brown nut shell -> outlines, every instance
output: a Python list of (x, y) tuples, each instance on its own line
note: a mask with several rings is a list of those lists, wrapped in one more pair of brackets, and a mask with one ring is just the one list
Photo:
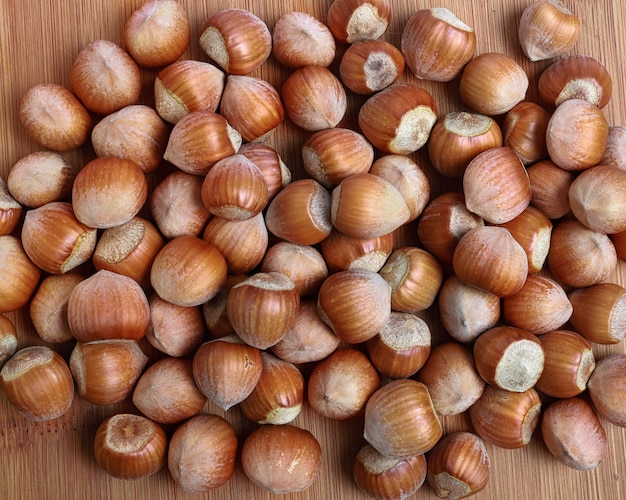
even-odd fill
[(211, 14), (201, 25), (199, 31), (199, 44), (203, 51), (220, 67), (228, 74), (245, 75), (253, 71), (264, 63), (271, 53), (272, 45), (271, 34), (265, 22), (250, 11), (238, 8), (226, 8)]
[(626, 220), (625, 211), (621, 205), (626, 197), (626, 171), (620, 169), (610, 165), (600, 164), (589, 168), (579, 174), (570, 186), (568, 194), (570, 208), (574, 217), (588, 227), (596, 231), (609, 234), (619, 233), (626, 230)]
[(513, 149), (525, 165), (529, 165), (548, 157), (548, 153), (546, 143), (546, 130), (550, 115), (543, 107), (531, 101), (522, 101), (511, 109), (506, 115), (502, 124), (503, 144)]
[(464, 67), (459, 84), (459, 88), (462, 101), (468, 106), (478, 112), (487, 115), (500, 115), (509, 111), (516, 105), (525, 99), (529, 84), (529, 79), (523, 68), (510, 56), (496, 52), (486, 52), (475, 57)]
[(507, 449), (517, 449), (528, 445), (539, 422), (542, 403), (536, 390), (531, 388), (523, 392), (512, 392), (486, 384), (481, 398), (470, 407), (469, 412), (472, 424), (476, 433), (485, 440), (499, 447)]
[(421, 244), (443, 264), (450, 264), (457, 244), (460, 239), (466, 232), (475, 227), (484, 225), (484, 220), (479, 216), (468, 210), (465, 204), (464, 195), (458, 192), (446, 192), (432, 199), (425, 208), (417, 223), (417, 235)]
[(284, 274), (276, 272), (263, 273), (258, 272), (231, 287), (228, 296), (226, 305), (228, 318), (237, 335), (246, 343), (259, 349), (266, 349), (278, 343), (287, 333), (294, 323), (300, 304), (300, 296), (293, 281)]
[(75, 216), (71, 204), (67, 202), (51, 202), (37, 208), (26, 211), (22, 227), (21, 238), (24, 249), (32, 261), (42, 270), (52, 274), (62, 274), (72, 270), (86, 262), (91, 258), (96, 246), (97, 230), (80, 222)]
[(322, 449), (317, 439), (310, 431), (288, 424), (280, 426), (264, 425), (256, 429), (245, 439), (241, 451), (241, 463), (245, 474), (253, 483), (274, 494), (284, 494), (302, 491), (310, 487), (316, 480), (321, 469), (322, 455)]
[(573, 307), (563, 287), (557, 282), (546, 276), (538, 274), (528, 275), (525, 285), (515, 294), (502, 299), (502, 308), (503, 316), (508, 325), (523, 329), (538, 336), (562, 327), (571, 317)]
[(207, 398), (198, 388), (193, 377), (192, 360), (185, 358), (164, 357), (154, 362), (141, 374), (133, 390), (132, 399), (133, 404), (146, 416), (157, 423), (166, 424), (178, 423), (193, 417), (200, 412), (206, 403)]
[(155, 108), (160, 117), (167, 122), (175, 124), (190, 112), (203, 110), (216, 111), (224, 89), (225, 81), (225, 75), (220, 69), (208, 62), (191, 60), (183, 60), (173, 63), (159, 71), (154, 82)]
[(335, 57), (336, 49), (335, 39), (327, 26), (312, 14), (305, 12), (292, 11), (283, 13), (275, 23), (272, 34), (272, 53), (278, 62), (287, 67), (293, 69), (308, 65), (315, 65), (327, 67), (332, 63)]
[(519, 292), (526, 280), (528, 272), (528, 263), (525, 251), (513, 237), (507, 229), (496, 226), (479, 226), (468, 231), (458, 243), (455, 249), (452, 263), (455, 274), (463, 281), (500, 297), (504, 297)]
[(385, 88), (394, 83), (402, 76), (405, 68), (405, 60), (401, 51), (392, 44), (383, 40), (363, 40), (350, 45), (342, 55), (339, 67), (339, 73), (342, 83), (353, 92), (363, 95), (370, 95)]
[(295, 244), (306, 245), (313, 245), (319, 243), (329, 235), (332, 229), (331, 220), (331, 195), (326, 188), (313, 179), (300, 179), (292, 182), (283, 188), (269, 203), (265, 216), (266, 227), (271, 233), (279, 238)]
[(81, 397), (94, 404), (103, 405), (119, 403), (131, 395), (136, 383), (148, 361), (147, 357), (135, 340), (128, 340), (114, 339), (83, 343), (79, 341), (72, 351), (69, 361), (69, 366)]
[(452, 274), (442, 284), (438, 297), (438, 303), (441, 322), (448, 334), (455, 340), (462, 343), (472, 342), (483, 332), (497, 324), (501, 314), (501, 298), (492, 293), (464, 282), (457, 276)]
[(599, 163), (602, 157), (608, 138), (609, 125), (603, 111), (596, 105), (584, 99), (575, 98), (566, 100), (558, 106), (549, 119), (546, 131), (546, 144), (550, 159), (557, 165), (566, 170), (575, 172), (587, 169)]
[(97, 39), (85, 46), (75, 57), (70, 70), (70, 87), (86, 108), (101, 115), (107, 115), (125, 107), (137, 103), (141, 93), (141, 75), (138, 65), (126, 51), (119, 45), (107, 39)]
[(69, 327), (78, 342), (89, 342), (99, 340), (120, 339), (139, 340), (144, 337), (150, 318), (150, 310), (148, 301), (144, 291), (136, 281), (129, 277), (106, 270), (100, 270), (83, 280), (74, 287), (69, 297), (67, 310)]
[(518, 29), (518, 35), (521, 47), (525, 55), (532, 61), (540, 61), (560, 56), (564, 54), (574, 46), (578, 40), (580, 32), (581, 22), (578, 16), (559, 0), (539, 0), (530, 3), (524, 10), (520, 19)]
[(137, 164), (132, 161), (113, 157), (103, 157), (92, 160), (82, 167), (75, 178), (72, 189), (72, 205), (75, 216), (82, 223), (93, 228), (104, 229), (122, 224), (129, 221), (138, 214), (148, 197), (148, 184), (145, 174)]
[(574, 331), (561, 329), (546, 333), (540, 337), (545, 356), (544, 369), (534, 388), (549, 396), (557, 398), (569, 398), (579, 395), (586, 389), (588, 381), (596, 366), (595, 357), (590, 342), (581, 335)]
[(365, 136), (376, 148), (385, 153), (394, 154), (410, 154), (418, 150), (426, 144), (437, 118), (437, 107), (434, 99), (429, 92), (416, 84), (408, 83), (395, 83), (369, 97), (359, 110), (358, 119), (359, 126)]
[(228, 219), (221, 217), (213, 217), (206, 226), (202, 236), (204, 240), (208, 242), (220, 251), (226, 260), (229, 273), (238, 275), (250, 272), (260, 264), (267, 251), (269, 237), (262, 212), (254, 216), (242, 221)]
[(371, 395), (380, 387), (381, 381), (375, 367), (365, 354), (355, 348), (343, 348), (335, 351), (328, 357), (316, 364), (310, 374), (307, 387), (307, 401), (317, 413), (331, 419), (344, 420), (362, 415), (366, 404)]
[(353, 472), (354, 479), (358, 487), (367, 494), (375, 498), (402, 498), (412, 495), (423, 485), (426, 477), (426, 454), (421, 454), (401, 460), (387, 457), (381, 454), (370, 445), (366, 443), (358, 452), (355, 458)]
[(0, 313), (4, 313), (16, 311), (27, 304), (35, 292), (41, 276), (41, 271), (30, 259), (26, 253), (20, 239), (12, 235), (0, 235), (0, 274), (4, 279), (0, 282)]
[(87, 110), (75, 95), (68, 89), (60, 85), (49, 83), (42, 83), (29, 88), (23, 96), (20, 102), (19, 113), (20, 121), (30, 138), (40, 146), (55, 151), (67, 151), (77, 149), (87, 142), (92, 124), (92, 119)]
[(150, 173), (157, 169), (161, 163), (169, 134), (169, 129), (167, 125), (152, 107), (140, 104), (126, 106), (119, 110), (106, 116), (94, 126), (91, 135), (91, 142), (97, 157), (116, 157), (132, 161), (138, 165), (144, 173)]
[(127, 20), (124, 29), (124, 39), (125, 45), (131, 56), (140, 66), (150, 68), (160, 67), (172, 63), (182, 56), (189, 44), (190, 34), (190, 23), (185, 9), (177, 0), (149, 0), (135, 10)]
[(25, 418), (35, 421), (45, 421), (59, 418), (69, 410), (74, 398), (74, 384), (70, 370), (65, 360), (56, 352), (45, 346), (31, 346), (17, 350), (6, 362), (0, 372), (0, 384), (7, 399)]
[(550, 270), (553, 276), (563, 285), (580, 288), (586, 287), (607, 281), (617, 265), (617, 256), (615, 247), (609, 237), (604, 233), (593, 231), (574, 219), (564, 219), (556, 224), (553, 229), (547, 261)]
[(471, 496), (483, 490), (487, 484), (491, 474), (491, 460), (484, 442), (478, 435), (465, 431), (458, 431), (446, 436), (428, 453), (427, 462), (427, 482), (434, 490), (437, 496), (441, 498), (455, 498), (459, 499)]
[(176, 123), (170, 134), (163, 158), (185, 172), (195, 175), (204, 176), (217, 161), (237, 153), (242, 143), (242, 137), (227, 121), (222, 115), (209, 110), (199, 110), (187, 114)]
[(368, 401), (365, 408), (364, 435), (365, 439), (382, 454), (388, 457), (401, 459), (406, 458), (429, 451), (438, 442), (442, 435), (442, 429), (441, 424), (433, 406), (428, 389), (423, 383), (410, 379), (399, 379), (384, 385), (373, 394)]
[(393, 310), (408, 313), (416, 313), (429, 308), (434, 302), (443, 280), (443, 269), (435, 257), (425, 250), (418, 247), (407, 246), (394, 250), (380, 271), (380, 275), (388, 282), (392, 289), (391, 306)]
[(571, 323), (576, 330), (591, 342), (607, 345), (620, 343), (626, 334), (626, 316), (624, 312), (626, 308), (626, 288), (618, 284), (610, 283), (599, 283), (588, 287), (575, 289), (569, 292), (568, 298), (572, 305)]
[(308, 245), (300, 245), (293, 243), (282, 241), (271, 245), (264, 254), (260, 271), (265, 272), (276, 271), (286, 275), (293, 281), (301, 297), (313, 297), (317, 292), (323, 281), (328, 277), (329, 271), (327, 263), (321, 252), (316, 247)]
[(228, 75), (219, 106), (220, 113), (234, 129), (240, 133), (244, 141), (251, 142), (264, 142), (269, 136), (280, 124), (284, 118), (285, 112), (279, 93), (274, 86), (264, 79), (243, 75)]
[(320, 66), (308, 65), (297, 69), (290, 74), (282, 85), (281, 94), (286, 114), (293, 123), (305, 131), (317, 131), (335, 127), (342, 121), (347, 109), (347, 94), (339, 78), (327, 68)]
[(272, 352), (280, 358), (295, 364), (299, 364), (320, 361), (332, 354), (342, 342), (334, 333), (327, 324), (323, 322), (317, 313), (317, 305), (314, 299), (304, 299), (301, 303), (294, 325), (288, 332), (285, 337), (271, 348)]
[(214, 164), (204, 178), (201, 191), (202, 200), (207, 209), (215, 216), (237, 221), (245, 221), (261, 213), (268, 203), (269, 195), (266, 181), (261, 171), (253, 162), (243, 155), (235, 154), (219, 160)]
[(437, 121), (433, 127), (427, 144), (429, 157), (433, 165), (438, 172), (448, 177), (461, 177), (471, 160), (480, 153), (489, 149), (503, 146), (503, 130), (493, 118), (479, 113), (461, 112), (454, 111), (448, 113)]
[(146, 289), (150, 284), (150, 273), (153, 261), (160, 250), (166, 242), (154, 224), (148, 220), (141, 217), (135, 217), (126, 223), (104, 230), (99, 239), (92, 256), (92, 261), (96, 270), (106, 269), (132, 278)]
[(626, 427), (626, 410), (624, 392), (624, 378), (626, 375), (626, 354), (613, 353), (598, 360), (595, 368), (587, 384), (588, 392), (597, 414), (606, 419), (613, 424), (622, 427)]
[(167, 450), (168, 438), (163, 428), (144, 416), (124, 413), (118, 413), (104, 420), (96, 430), (94, 442), (94, 453), (97, 463), (109, 474), (114, 477), (127, 480), (144, 478), (155, 474), (164, 467), (167, 461)]
[(379, 274), (368, 270), (357, 269), (337, 272), (329, 276), (321, 285), (317, 299), (318, 313), (324, 322), (328, 324), (336, 335), (344, 341), (350, 344), (354, 344), (366, 341), (376, 335), (387, 321), (391, 313), (391, 287)]
[(600, 61), (590, 55), (572, 54), (559, 59), (549, 66), (542, 72), (538, 82), (538, 90), (541, 101), (550, 109), (554, 109), (568, 99), (584, 99), (600, 108), (604, 108), (608, 103), (612, 95), (612, 79), (608, 71)]
[(16, 351), (18, 346), (17, 337), (17, 331), (13, 321), (4, 315), (0, 314), (0, 369), (4, 364)]
[(234, 429), (230, 423), (220, 416), (203, 414), (192, 417), (177, 428), (171, 438), (168, 449), (168, 468), (174, 480), (186, 493), (193, 494), (205, 493), (214, 490), (229, 481), (235, 471), (238, 439)]
[(328, 9), (326, 23), (337, 40), (351, 44), (363, 40), (379, 39), (385, 32), (391, 20), (392, 10), (391, 2), (387, 0), (334, 0)]
[(509, 221), (521, 214), (529, 204), (532, 196), (530, 183), (527, 172), (522, 162), (511, 148), (504, 146), (485, 150), (474, 157), (467, 166), (463, 175), (463, 191), (467, 208), (481, 217), (487, 222), (495, 224), (501, 224)]
[(359, 238), (373, 238), (393, 232), (410, 219), (411, 214), (404, 198), (395, 186), (381, 177), (370, 173), (352, 174), (331, 191), (331, 224), (339, 231), (349, 236)]
[(521, 393), (533, 387), (542, 373), (545, 360), (542, 344), (536, 336), (524, 329), (508, 326), (497, 326), (482, 333), (476, 340), (473, 347), (473, 353), (477, 371), (484, 380), (492, 386), (513, 392)]
[(403, 30), (401, 41), (401, 49), (408, 66), (417, 78), (442, 82), (447, 82), (452, 80), (460, 73), (462, 69), (474, 56), (476, 48), (476, 35), (473, 29), (456, 16), (451, 10), (443, 7), (418, 9), (407, 21)]
[(261, 352), (263, 366), (261, 376), (253, 390), (239, 405), (244, 415), (250, 420), (259, 424), (267, 424), (282, 425), (293, 421), (302, 412), (305, 390), (305, 380), (299, 368), (294, 364), (279, 358), (271, 353), (265, 351)]
[(457, 342), (452, 341), (440, 344), (434, 347), (424, 365), (417, 373), (416, 379), (427, 386), (435, 409), (438, 415), (443, 416), (457, 415), (463, 413), (479, 399), (484, 389), (485, 383), (476, 370), (471, 349)]
[(388, 321), (377, 335), (366, 342), (366, 349), (373, 364), (381, 374), (392, 379), (408, 378), (421, 369), (431, 353), (431, 332), (428, 323), (414, 314), (398, 312), (392, 312)]
[(74, 338), (68, 323), (67, 310), (69, 297), (74, 287), (84, 279), (82, 275), (72, 272), (60, 275), (50, 275), (45, 277), (39, 285), (29, 304), (29, 310), (30, 318), (39, 337), (46, 342), (55, 343), (62, 343), (70, 341)]
[(227, 263), (221, 252), (207, 241), (195, 236), (179, 236), (167, 242), (161, 249), (154, 259), (150, 274), (150, 282), (156, 293), (163, 299), (176, 305), (190, 307), (201, 305), (215, 296), (225, 282), (227, 273)]
[[(52, 151), (36, 151), (22, 157), (13, 164), (6, 179), (6, 185), (0, 180), (0, 208), (3, 214), (0, 219), (7, 223), (16, 217), (10, 214), (14, 212), (19, 215), (20, 210), (15, 206), (16, 202), (30, 208), (36, 208), (54, 201), (61, 201), (71, 193), (78, 169), (59, 153)], [(4, 234), (12, 232), (5, 230)], [(2, 193), (8, 189), (8, 193)]]
[(202, 344), (193, 356), (193, 376), (199, 390), (212, 401), (225, 411), (244, 400), (254, 389), (262, 373), (263, 363), (260, 350), (246, 344), (234, 334)]
[(521, 213), (511, 220), (500, 225), (508, 230), (525, 251), (528, 259), (528, 273), (532, 274), (540, 272), (543, 268), (549, 251), (551, 234), (553, 225), (547, 216), (540, 210), (532, 206), (527, 206)]
[(545, 409), (542, 417), (541, 430), (543, 441), (550, 452), (555, 458), (569, 467), (576, 470), (587, 471), (595, 469), (601, 464), (608, 452), (608, 440), (602, 424), (591, 406), (584, 399), (578, 398), (556, 400)]
[(337, 127), (316, 131), (308, 136), (302, 147), (302, 154), (303, 166), (308, 175), (328, 189), (334, 188), (348, 176), (358, 173), (367, 173), (372, 165), (374, 154), (373, 148), (363, 135), (350, 129)]

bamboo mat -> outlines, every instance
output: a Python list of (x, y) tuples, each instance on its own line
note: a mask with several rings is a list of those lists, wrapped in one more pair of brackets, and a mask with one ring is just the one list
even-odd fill
[[(91, 449), (96, 428), (105, 417), (131, 408), (128, 403), (97, 407), (77, 398), (69, 412), (57, 421), (36, 424), (23, 419), (0, 394), (0, 499), (66, 499), (137, 498), (164, 499), (201, 498), (216, 499), (273, 498), (269, 494), (250, 484), (239, 465), (231, 481), (207, 495), (184, 495), (165, 470), (145, 480), (126, 482), (109, 477), (97, 466)], [(69, 68), (77, 52), (94, 39), (105, 38), (121, 44), (123, 23), (142, 0), (1, 0), (0, 5), (0, 56), (2, 68), (0, 103), (0, 173), (5, 177), (16, 160), (38, 148), (19, 127), (18, 101), (28, 88), (42, 82), (69, 84)], [(626, 499), (626, 431), (603, 421), (610, 443), (608, 456), (596, 471), (584, 473), (574, 471), (552, 460), (537, 434), (525, 449), (503, 450), (487, 444), (494, 470), (486, 488), (475, 499)], [(447, 7), (477, 30), (477, 53), (495, 51), (507, 53), (519, 60), (531, 79), (528, 98), (535, 99), (537, 77), (550, 62), (531, 63), (522, 57), (515, 30), (522, 11), (530, 0), (393, 0), (393, 22), (383, 38), (399, 46), (403, 25), (418, 7)], [(614, 96), (605, 110), (610, 125), (626, 125), (626, 79), (621, 60), (626, 51), (626, 4), (621, 1), (564, 0), (566, 4), (582, 18), (581, 38), (572, 52), (591, 55), (602, 61), (613, 77)], [(363, 444), (362, 421), (335, 422), (321, 418), (307, 406), (293, 424), (310, 430), (319, 440), (324, 451), (321, 474), (312, 487), (299, 495), (285, 495), (281, 498), (357, 500), (366, 497), (356, 488), (351, 475), (353, 457)], [(293, 10), (308, 11), (323, 20), (331, 0), (261, 0), (183, 0), (191, 22), (191, 43), (185, 58), (207, 60), (197, 44), (199, 26), (210, 13), (229, 7), (247, 8), (267, 22), (270, 30), (281, 14)], [(296, 177), (302, 176), (299, 151), (305, 135), (285, 121), (267, 143), (279, 152)], [(440, 116), (448, 112), (463, 109), (455, 82), (444, 84), (420, 82), (436, 99)], [(423, 150), (414, 157), (428, 171), (433, 195), (460, 188), (457, 182), (434, 175)], [(19, 329), (20, 347), (40, 342), (24, 311), (10, 315)], [(209, 403), (204, 411), (221, 415), (231, 421), (242, 438), (253, 428), (235, 408), (226, 414)], [(264, 78), (279, 88), (288, 73), (270, 60), (252, 75)], [(467, 416), (443, 419), (444, 432), (471, 428)], [(155, 72), (145, 71), (142, 102), (153, 105), (152, 88)], [(354, 126), (360, 99), (351, 95), (349, 103), (351, 111), (340, 125)], [(80, 167), (90, 156), (90, 152), (72, 152), (63, 156)], [(597, 357), (624, 350), (624, 344), (595, 348)], [(436, 498), (426, 484), (411, 499)], [(432, 312), (435, 343), (444, 339)], [(403, 233), (404, 242), (410, 245), (414, 237), (414, 225)], [(620, 284), (625, 281), (622, 263), (612, 279)], [(59, 346), (59, 351), (67, 358), (72, 346)], [(403, 79), (412, 80), (407, 72)]]

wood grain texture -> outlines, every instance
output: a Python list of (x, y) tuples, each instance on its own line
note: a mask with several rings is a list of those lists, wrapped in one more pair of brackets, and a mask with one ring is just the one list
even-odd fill
[[(274, 497), (249, 483), (239, 466), (229, 483), (205, 495), (184, 495), (166, 470), (144, 480), (128, 482), (109, 477), (99, 468), (93, 456), (92, 445), (96, 428), (105, 417), (121, 411), (134, 411), (129, 403), (97, 407), (77, 398), (68, 414), (54, 422), (34, 423), (23, 419), (1, 394), (0, 399), (0, 498), (21, 499), (151, 498), (266, 499)], [(0, 53), (2, 69), (0, 104), (0, 174), (5, 177), (16, 160), (38, 149), (21, 128), (18, 117), (19, 100), (28, 88), (43, 81), (68, 85), (70, 66), (78, 51), (94, 39), (105, 38), (121, 44), (124, 22), (143, 0), (1, 0), (0, 5)], [(603, 421), (610, 443), (609, 454), (597, 470), (581, 474), (552, 460), (537, 432), (530, 445), (520, 450), (505, 450), (488, 445), (494, 471), (486, 489), (473, 498), (480, 499), (512, 498), (526, 500), (554, 498), (607, 499), (626, 498), (626, 431)], [(530, 0), (484, 0), (472, 2), (461, 0), (392, 0), (395, 17), (384, 38), (399, 46), (403, 26), (414, 10), (423, 7), (447, 7), (477, 30), (477, 53), (495, 51), (507, 53), (519, 60), (531, 79), (528, 99), (535, 99), (538, 76), (550, 61), (531, 63), (523, 57), (517, 38), (517, 25), (522, 11)], [(564, 0), (566, 4), (582, 18), (581, 37), (572, 52), (591, 55), (603, 62), (613, 77), (614, 96), (605, 110), (610, 125), (624, 125), (626, 76), (623, 72), (623, 56), (626, 52), (626, 4), (621, 1)], [(339, 423), (321, 418), (307, 406), (294, 424), (310, 430), (321, 442), (324, 452), (321, 474), (309, 491), (281, 498), (353, 500), (367, 498), (356, 488), (351, 475), (354, 453), (364, 444), (361, 419)], [(192, 29), (190, 46), (184, 58), (207, 60), (197, 43), (199, 26), (209, 14), (227, 7), (246, 7), (266, 21), (270, 29), (283, 13), (294, 10), (308, 11), (323, 20), (331, 0), (227, 0), (181, 0), (188, 12)], [(296, 177), (301, 177), (300, 150), (305, 135), (285, 121), (267, 143), (278, 150)], [(421, 83), (436, 99), (440, 115), (463, 108), (458, 95), (458, 80), (447, 84)], [(434, 174), (423, 149), (414, 156), (429, 174), (433, 195), (458, 188), (458, 183)], [(35, 333), (25, 310), (10, 315), (18, 327), (20, 347), (42, 342)], [(203, 411), (225, 416), (235, 427), (242, 440), (253, 428), (236, 408), (226, 413), (209, 404)], [(271, 59), (253, 74), (279, 87), (288, 73)], [(467, 416), (443, 419), (445, 432), (471, 428)], [(142, 102), (153, 105), (152, 87), (155, 71), (143, 71), (144, 87)], [(350, 96), (350, 111), (341, 125), (354, 126), (361, 98)], [(435, 344), (445, 339), (434, 310), (426, 315), (432, 323)], [(80, 167), (93, 153), (84, 150), (63, 155)], [(624, 344), (607, 347), (595, 346), (597, 358), (613, 352), (624, 352)], [(436, 498), (426, 484), (411, 498), (426, 499)], [(625, 282), (622, 262), (612, 278), (617, 283)], [(413, 242), (414, 226), (409, 226), (403, 234), (406, 243)], [(67, 358), (72, 346), (55, 346)], [(407, 72), (402, 79), (413, 80)]]

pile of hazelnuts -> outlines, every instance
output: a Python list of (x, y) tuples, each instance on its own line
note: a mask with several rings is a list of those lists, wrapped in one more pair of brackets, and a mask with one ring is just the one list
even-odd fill
[[(609, 124), (602, 110), (611, 97), (611, 76), (593, 56), (567, 55), (578, 39), (581, 21), (558, 0), (530, 1), (520, 19), (518, 34), (523, 54), (532, 61), (554, 60), (537, 82), (541, 104), (526, 100), (530, 80), (518, 62), (504, 53), (477, 54), (476, 32), (447, 8), (418, 9), (407, 19), (399, 48), (382, 39), (393, 15), (391, 0), (333, 0), (323, 22), (305, 11), (282, 14), (271, 31), (252, 11), (233, 7), (212, 13), (200, 27), (198, 42), (208, 61), (184, 59), (190, 43), (190, 21), (177, 0), (148, 0), (128, 17), (121, 45), (100, 38), (79, 51), (70, 68), (70, 88), (50, 82), (32, 86), (22, 97), (19, 110), (24, 131), (41, 150), (18, 160), (0, 186), (0, 313), (27, 312), (43, 344), (20, 348), (13, 320), (0, 314), (1, 388), (18, 412), (35, 422), (59, 418), (71, 408), (75, 392), (92, 404), (105, 405), (131, 400), (136, 412), (109, 416), (96, 431), (94, 449), (97, 464), (114, 477), (137, 480), (167, 467), (184, 492), (200, 493), (219, 487), (232, 477), (238, 459), (251, 482), (275, 494), (304, 491), (317, 481), (324, 451), (312, 432), (292, 424), (305, 404), (330, 421), (363, 418), (364, 445), (354, 458), (353, 477), (359, 489), (377, 499), (402, 499), (428, 483), (438, 497), (461, 498), (483, 490), (492, 466), (485, 441), (502, 448), (524, 448), (539, 426), (545, 446), (556, 459), (577, 470), (595, 470), (607, 454), (607, 439), (600, 419), (626, 427), (626, 354), (612, 354), (596, 361), (592, 345), (619, 344), (626, 332), (626, 288), (610, 281), (620, 260), (626, 259), (626, 129)], [(286, 121), (300, 133), (302, 165), (292, 169), (270, 143)], [(419, 81), (453, 82), (467, 110), (438, 115), (436, 100)], [(209, 401), (226, 412), (236, 406), (256, 427), (241, 442), (229, 420), (205, 410)], [(280, 89), (254, 74), (270, 57), (287, 73)], [(473, 430), (445, 435), (440, 419), (468, 412)], [(142, 104), (142, 69), (155, 71), (154, 106)], [(61, 153), (90, 147), (95, 157), (76, 169)], [(462, 188), (439, 194), (430, 189), (435, 174)], [(433, 315), (450, 338), (434, 344)], [(359, 101), (354, 127), (346, 127), (352, 101)], [(49, 346), (74, 344), (68, 360)], [(420, 166), (415, 153), (424, 147), (431, 165)]]

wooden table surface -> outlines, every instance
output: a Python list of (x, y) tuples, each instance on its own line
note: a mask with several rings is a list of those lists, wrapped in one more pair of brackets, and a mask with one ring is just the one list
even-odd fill
[[(165, 469), (150, 478), (132, 482), (115, 479), (104, 473), (93, 459), (92, 444), (96, 428), (105, 417), (121, 411), (133, 411), (130, 403), (97, 407), (77, 397), (68, 413), (56, 421), (41, 423), (26, 421), (0, 394), (0, 499), (62, 499), (141, 498), (160, 499), (205, 498), (216, 499), (273, 498), (270, 494), (250, 484), (239, 465), (230, 482), (206, 495), (184, 495)], [(69, 85), (69, 68), (78, 51), (94, 39), (105, 38), (121, 44), (124, 22), (143, 0), (1, 0), (0, 5), (0, 56), (2, 68), (0, 103), (0, 172), (5, 178), (13, 164), (24, 155), (39, 149), (25, 134), (18, 120), (18, 101), (28, 88), (43, 81)], [(503, 450), (487, 444), (494, 466), (489, 484), (475, 499), (626, 499), (626, 430), (602, 420), (611, 445), (604, 461), (594, 472), (576, 472), (556, 462), (546, 450), (537, 434), (525, 449)], [(531, 0), (393, 0), (393, 21), (384, 38), (399, 46), (402, 29), (409, 16), (419, 7), (447, 7), (477, 30), (477, 53), (496, 51), (507, 53), (520, 61), (530, 78), (529, 99), (537, 99), (536, 84), (539, 75), (550, 61), (532, 63), (523, 57), (517, 39), (517, 26), (522, 10)], [(626, 125), (626, 80), (621, 59), (626, 52), (626, 2), (619, 0), (564, 0), (582, 21), (581, 37), (572, 52), (595, 56), (605, 65), (614, 79), (614, 95), (605, 112), (611, 125)], [(321, 474), (312, 487), (299, 495), (286, 495), (282, 498), (303, 498), (352, 500), (366, 498), (355, 486), (351, 474), (353, 456), (363, 444), (361, 419), (344, 422), (327, 421), (306, 407), (293, 424), (310, 430), (319, 440), (324, 450)], [(210, 13), (229, 7), (247, 8), (266, 21), (271, 30), (281, 14), (293, 10), (308, 11), (323, 20), (332, 0), (203, 0), (181, 0), (189, 15), (192, 30), (190, 46), (184, 58), (207, 60), (197, 44), (199, 26)], [(296, 178), (301, 176), (300, 147), (304, 136), (286, 120), (267, 143), (278, 150)], [(440, 114), (462, 109), (456, 81), (446, 84), (420, 82), (436, 98)], [(20, 347), (42, 342), (36, 335), (24, 310), (9, 315), (18, 326)], [(460, 187), (457, 183), (434, 175), (423, 150), (414, 155), (430, 176), (433, 195)], [(225, 416), (242, 437), (253, 428), (235, 407), (226, 414), (209, 403), (203, 411)], [(287, 73), (270, 58), (254, 75), (263, 77), (279, 88)], [(442, 419), (445, 432), (471, 428), (467, 416)], [(153, 71), (144, 71), (143, 103), (152, 104)], [(349, 112), (342, 124), (353, 125), (360, 100), (352, 95)], [(594, 347), (598, 358), (612, 352), (624, 352), (624, 344)], [(434, 311), (431, 315), (435, 344), (444, 339)], [(88, 153), (73, 152), (63, 155), (80, 166), (86, 161)], [(411, 498), (420, 499), (436, 497), (426, 484)], [(621, 262), (612, 279), (623, 284), (624, 270)], [(53, 346), (67, 358), (72, 345)], [(407, 71), (403, 80), (412, 80)]]

